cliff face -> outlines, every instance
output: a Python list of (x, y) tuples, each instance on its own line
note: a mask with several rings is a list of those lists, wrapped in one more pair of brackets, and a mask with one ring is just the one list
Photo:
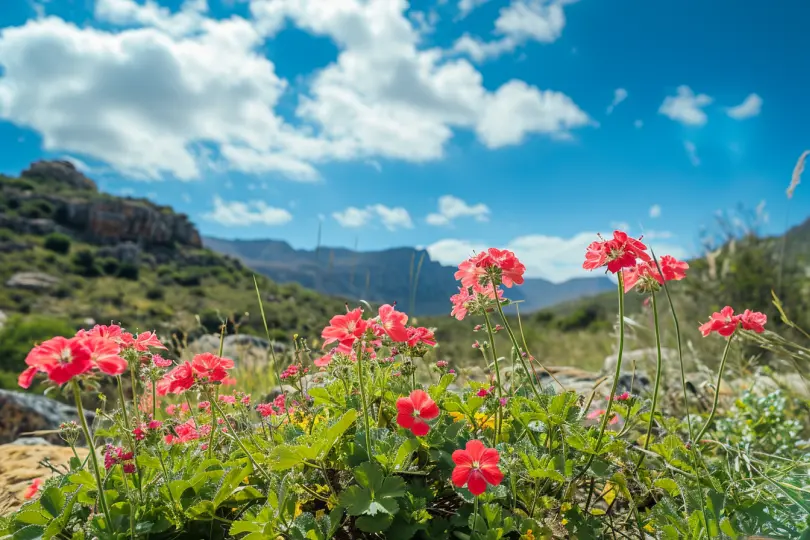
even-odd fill
[(22, 172), (20, 179), (0, 179), (0, 194), (6, 207), (18, 211), (0, 213), (0, 225), (24, 234), (40, 234), (59, 231), (70, 232), (93, 244), (116, 244), (133, 241), (145, 247), (179, 245), (194, 247), (202, 247), (200, 233), (184, 214), (176, 214), (169, 208), (156, 205), (144, 199), (115, 198), (99, 192), (96, 184), (67, 161), (38, 161)]

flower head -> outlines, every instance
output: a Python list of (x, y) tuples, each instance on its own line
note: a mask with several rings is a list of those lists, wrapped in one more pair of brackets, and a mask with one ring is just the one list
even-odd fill
[(499, 452), (493, 448), (486, 448), (480, 440), (470, 440), (464, 450), (459, 449), (453, 452), (452, 459), (456, 465), (451, 476), (453, 484), (458, 487), (466, 487), (475, 496), (481, 495), (486, 491), (487, 485), (499, 485), (503, 478), (503, 474), (498, 466), (499, 458)]
[(609, 272), (616, 273), (623, 268), (630, 268), (635, 267), (638, 258), (647, 263), (652, 259), (646, 252), (647, 248), (641, 241), (628, 236), (625, 232), (615, 230), (612, 239), (592, 242), (587, 249), (583, 269), (592, 270), (605, 266)]
[(147, 331), (139, 333), (132, 344), (135, 349), (140, 352), (147, 352), (150, 347), (165, 349), (167, 348), (160, 342), (155, 333)]
[(83, 338), (75, 338), (54, 337), (31, 350), (24, 361), (29, 367), (20, 375), (18, 382), (23, 388), (28, 388), (32, 382), (34, 375), (38, 372), (44, 372), (53, 383), (60, 384), (65, 384), (75, 377), (83, 374), (91, 370), (93, 366), (91, 359), (91, 351), (83, 342)]
[(191, 362), (186, 361), (168, 372), (157, 384), (157, 394), (164, 395), (167, 393), (182, 393), (191, 388), (195, 384), (194, 371)]
[(746, 309), (742, 315), (740, 315), (740, 321), (744, 329), (753, 331), (757, 333), (761, 333), (764, 332), (764, 326), (767, 322), (767, 316), (760, 312), (754, 312)]
[(422, 343), (430, 347), (436, 346), (437, 342), (434, 333), (426, 327), (409, 327), (407, 330), (407, 346), (414, 347), (421, 343)]
[(408, 318), (407, 314), (397, 311), (394, 306), (387, 304), (380, 306), (378, 311), (381, 329), (395, 342), (405, 342), (408, 338), (408, 333), (405, 326), (407, 322)]
[(35, 478), (27, 488), (23, 495), (24, 499), (31, 499), (35, 497), (41, 488), (43, 481), (41, 478)]
[(222, 382), (228, 375), (227, 370), (231, 369), (235, 366), (233, 360), (226, 358), (222, 358), (211, 353), (203, 353), (197, 355), (192, 359), (191, 366), (195, 375), (201, 379), (211, 382)]
[(362, 317), (363, 312), (361, 308), (357, 308), (342, 315), (335, 315), (330, 321), (330, 325), (324, 328), (322, 332), (322, 337), (324, 340), (324, 346), (337, 342), (343, 346), (349, 348), (359, 339), (363, 336), (368, 324)]
[(89, 335), (79, 339), (90, 351), (92, 364), (105, 374), (115, 376), (126, 372), (128, 365), (127, 361), (120, 356), (120, 346), (114, 339), (97, 336), (91, 336)]
[[(596, 420), (601, 419), (606, 412), (606, 409), (596, 409), (588, 414), (587, 417), (590, 420)], [(608, 424), (613, 425), (617, 424), (619, 422), (619, 418), (617, 414), (611, 411), (611, 416), (609, 420), (608, 419)]]
[(414, 435), (423, 436), (427, 434), (430, 428), (426, 420), (432, 420), (439, 416), (440, 412), (439, 408), (426, 392), (422, 390), (415, 390), (407, 397), (402, 397), (398, 399), (396, 404), (398, 412), (397, 421), (399, 426), (410, 430)]
[(699, 327), (699, 329), (704, 337), (714, 332), (724, 337), (730, 337), (735, 331), (739, 324), (741, 315), (735, 315), (732, 307), (726, 306), (719, 312), (712, 313), (710, 320)]

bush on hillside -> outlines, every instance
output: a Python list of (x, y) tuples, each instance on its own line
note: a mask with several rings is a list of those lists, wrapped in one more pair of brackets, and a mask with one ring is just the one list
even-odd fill
[(53, 233), (46, 236), (44, 240), (44, 247), (49, 250), (61, 254), (65, 254), (69, 253), (71, 245), (71, 238), (61, 233)]
[(128, 263), (123, 263), (119, 268), (117, 274), (118, 277), (129, 280), (136, 281), (139, 279), (139, 268), (136, 264)]
[(75, 252), (72, 258), (73, 272), (84, 277), (97, 277), (103, 274), (95, 258), (94, 252), (86, 248)]
[(9, 371), (18, 371), (22, 369), (26, 356), (33, 346), (54, 336), (71, 336), (76, 330), (64, 319), (41, 316), (24, 317), (19, 315), (10, 318), (0, 330), (0, 370)]

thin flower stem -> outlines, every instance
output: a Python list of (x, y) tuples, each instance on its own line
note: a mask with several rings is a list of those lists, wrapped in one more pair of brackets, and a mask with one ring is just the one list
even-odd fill
[(130, 362), (130, 369), (132, 386), (133, 402), (133, 416), (138, 419), (138, 411), (137, 382), (135, 363), (140, 361), (138, 358)]
[[(497, 352), (495, 342), (493, 327), (486, 311), (484, 311), (485, 321), (489, 337), (490, 347), (492, 354), (497, 383), (499, 403), (503, 396), (501, 379)], [(496, 430), (494, 443), (496, 446), (499, 440), (502, 426), (502, 417), (501, 408), (499, 407), (496, 418)]]
[(100, 505), (105, 517), (106, 523), (108, 528), (112, 529), (112, 522), (110, 518), (110, 513), (108, 508), (104, 491), (104, 487), (97, 458), (94, 445), (94, 440), (91, 434), (85, 417), (81, 400), (81, 392), (77, 381), (74, 378), (71, 382), (76, 406), (83, 432), (89, 448), (88, 448), (98, 488)]
[[(656, 374), (653, 393), (653, 398), (650, 413), (650, 418), (644, 445), (644, 450), (648, 450), (649, 448), (653, 425), (655, 420), (655, 414), (657, 405), (660, 386), (660, 382), (662, 373), (662, 357), (659, 319), (655, 292), (651, 293), (655, 335), (657, 355)], [(637, 468), (640, 468), (647, 454), (642, 453), (637, 464)]]
[[(215, 435), (217, 423), (217, 417), (216, 415), (218, 408), (212, 408), (211, 431), (209, 437), (209, 442), (207, 452), (207, 456), (210, 460), (212, 454), (215, 443)], [(212, 401), (218, 401), (219, 391), (219, 386), (217, 386), (215, 390)], [(209, 400), (212, 397), (209, 391)]]
[(358, 382), (363, 410), (365, 427), (365, 433), (366, 447), (369, 459), (371, 462), (373, 454), (371, 444), (370, 428), (371, 428), (367, 402), (363, 379), (362, 360), (362, 341), (358, 341), (357, 354), (357, 370)]
[(470, 540), (474, 540), (476, 530), (479, 506), (478, 496), (475, 496), (474, 503), (474, 512), (473, 525), (471, 531)]
[(157, 420), (156, 415), (157, 397), (156, 388), (157, 381), (156, 380), (152, 380), (152, 418), (153, 420)]
[(116, 376), (118, 389), (119, 399), (121, 404), (121, 408), (124, 422), (126, 429), (131, 429), (129, 422), (128, 415), (126, 408), (127, 408), (126, 401), (123, 390), (122, 379), (120, 375)]
[(713, 420), (715, 415), (719, 400), (720, 392), (720, 387), (728, 355), (729, 355), (730, 347), (736, 332), (728, 338), (721, 361), (718, 371), (717, 381), (715, 388), (715, 394), (711, 411), (703, 427), (698, 433), (695, 438), (695, 441), (700, 441), (701, 437), (706, 431)]
[[(256, 470), (260, 472), (269, 482), (272, 482), (272, 478), (256, 460), (252, 454), (248, 450), (235, 430), (226, 415), (222, 410), (216, 401), (211, 404), (216, 408), (224, 420), (230, 433), (241, 449), (252, 463)], [(216, 429), (216, 427), (212, 425), (212, 430)]]

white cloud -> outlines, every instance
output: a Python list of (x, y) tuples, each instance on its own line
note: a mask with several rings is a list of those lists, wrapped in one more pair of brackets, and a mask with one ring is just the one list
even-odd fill
[(204, 215), (204, 219), (215, 222), (227, 227), (244, 226), (257, 224), (274, 226), (286, 224), (291, 221), (293, 217), (291, 213), (285, 209), (270, 207), (263, 201), (252, 201), (247, 203), (238, 201), (224, 201), (220, 196), (215, 196), (213, 200), (214, 207), (213, 211)]
[(368, 225), (375, 217), (379, 218), (383, 226), (390, 231), (394, 231), (401, 228), (413, 228), (413, 222), (407, 210), (401, 207), (390, 207), (380, 204), (374, 204), (363, 208), (349, 207), (342, 211), (337, 211), (332, 214), (333, 218), (344, 228), (359, 228)]
[(626, 89), (622, 88), (619, 88), (614, 91), (614, 95), (613, 99), (611, 103), (608, 107), (606, 111), (607, 115), (612, 114), (613, 110), (628, 97), (628, 93)]
[[(153, 0), (97, 0), (95, 14), (105, 28), (80, 27), (52, 16), (4, 29), (0, 35), (0, 118), (41, 133), (45, 150), (73, 153), (97, 160), (133, 177), (157, 179), (170, 175), (183, 180), (196, 179), (207, 169), (236, 170), (251, 174), (273, 172), (301, 182), (319, 180), (318, 165), (331, 161), (394, 159), (415, 162), (442, 159), (445, 146), (456, 130), (473, 130), (490, 149), (518, 143), (534, 132), (565, 139), (571, 130), (589, 124), (588, 116), (566, 95), (511, 80), (492, 92), (485, 87), (483, 76), (464, 58), (447, 58), (441, 49), (422, 49), (421, 34), (407, 15), (407, 0), (249, 0), (251, 18), (212, 19), (203, 0), (190, 0), (174, 13)], [(274, 64), (263, 55), (263, 44), (287, 24), (333, 40), (340, 51), (335, 61), (303, 78), (307, 84), (295, 87), (298, 107), (286, 121), (276, 110), (280, 98), (291, 86), (276, 74)], [(562, 3), (519, 0), (502, 12), (496, 27), (506, 35), (543, 40), (537, 29), (520, 27), (528, 22), (517, 15), (521, 9), (559, 22)], [(507, 99), (517, 99), (521, 106), (508, 106)], [(422, 22), (436, 21), (429, 13)]]
[(438, 226), (447, 225), (457, 218), (466, 216), (475, 218), (476, 221), (483, 222), (488, 221), (491, 212), (489, 208), (486, 204), (481, 203), (470, 205), (463, 200), (452, 195), (444, 195), (439, 198), (438, 203), (438, 212), (429, 214), (426, 218), (427, 224)]
[(657, 218), (661, 216), (662, 210), (660, 205), (656, 204), (655, 204), (650, 207), (649, 212), (649, 216), (652, 218)]
[(495, 22), (495, 34), (503, 36), (488, 42), (465, 34), (452, 46), (455, 52), (469, 55), (473, 59), (480, 62), (488, 58), (493, 58), (512, 51), (529, 41), (535, 41), (543, 43), (552, 43), (561, 36), (566, 22), (563, 6), (577, 0), (514, 0), (505, 8), (501, 9), (499, 16)]
[(643, 127), (644, 123), (641, 119), (638, 119), (634, 121), (634, 127), (638, 129), (640, 129)]
[(696, 151), (696, 147), (694, 143), (690, 141), (684, 141), (684, 147), (688, 157), (692, 165), (696, 167), (700, 165), (700, 160), (698, 156)]
[[(539, 277), (558, 283), (577, 277), (594, 277), (602, 275), (598, 272), (589, 272), (582, 269), (582, 264), (587, 245), (598, 237), (596, 232), (580, 232), (568, 238), (536, 234), (517, 237), (504, 246), (500, 246), (514, 251), (516, 255), (526, 266), (526, 277)], [(430, 245), (426, 248), (431, 258), (443, 264), (455, 266), (474, 252), (479, 252), (491, 246), (482, 242), (454, 239), (444, 239)], [(669, 254), (679, 258), (686, 258), (687, 250), (675, 244), (655, 244), (654, 248), (657, 255)]]
[(465, 17), (472, 11), (478, 7), (488, 2), (490, 0), (459, 0), (458, 4), (459, 14), (461, 18)]
[(701, 126), (707, 122), (707, 117), (703, 109), (713, 102), (713, 98), (705, 94), (694, 94), (690, 87), (682, 85), (677, 88), (677, 96), (667, 96), (660, 107), (658, 112), (663, 115), (673, 120), (686, 125)]
[(726, 109), (727, 115), (732, 118), (737, 120), (741, 120), (753, 117), (760, 114), (763, 101), (761, 97), (755, 93), (750, 93), (741, 104)]

